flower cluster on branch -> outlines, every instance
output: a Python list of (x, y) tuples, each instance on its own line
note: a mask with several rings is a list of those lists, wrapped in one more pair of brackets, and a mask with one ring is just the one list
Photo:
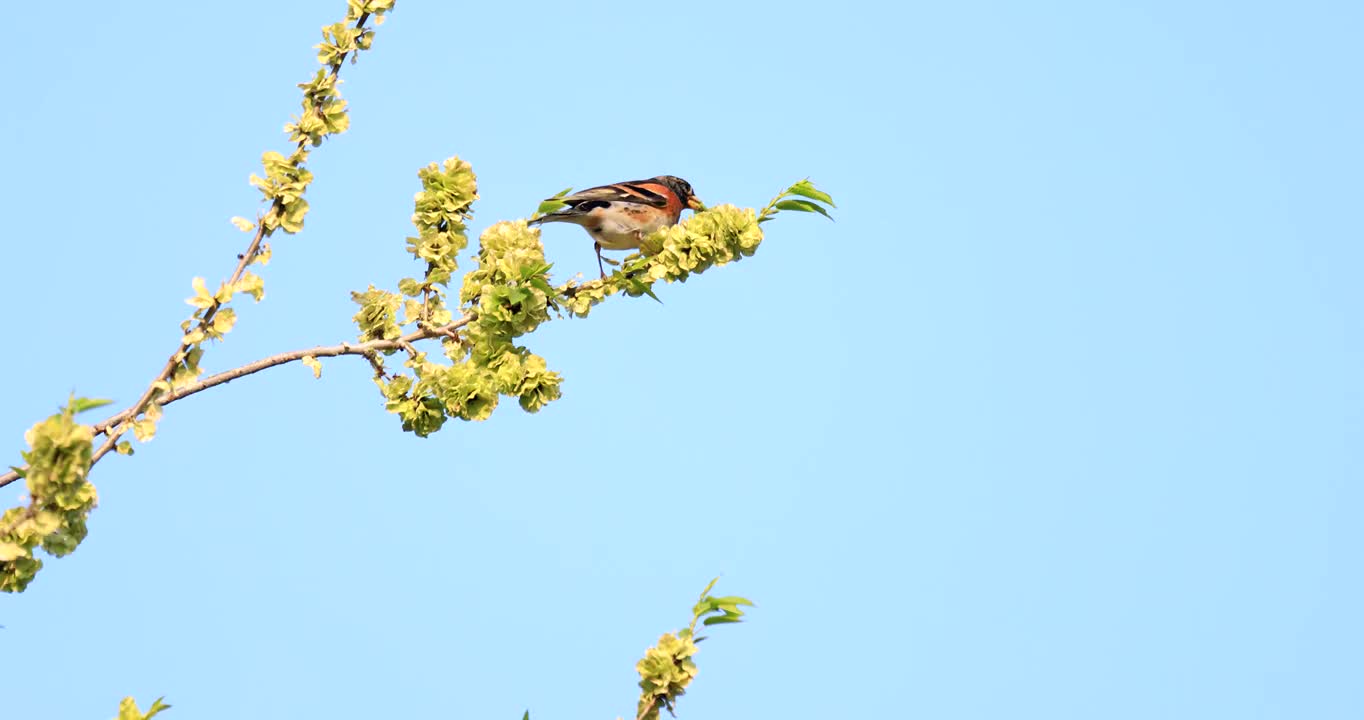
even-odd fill
[[(381, 24), (395, 0), (348, 0), (345, 20), (322, 28), (323, 40), (317, 47), (320, 67), (301, 88), (302, 110), (283, 128), (294, 146), (288, 154), (272, 151), (262, 154), (262, 172), (249, 180), (261, 193), (265, 206), (254, 221), (238, 217), (231, 222), (252, 237), (232, 273), (213, 290), (201, 276), (192, 279), (191, 316), (183, 322), (175, 351), (135, 403), (91, 426), (77, 422), (77, 415), (112, 401), (73, 397), (53, 416), (35, 424), (25, 435), (24, 464), (0, 475), (0, 488), (22, 479), (28, 491), (23, 504), (0, 513), (0, 591), (22, 592), (43, 566), (36, 549), (58, 558), (73, 552), (87, 534), (87, 520), (98, 499), (88, 477), (93, 465), (110, 452), (132, 455), (133, 445), (122, 437), (131, 432), (139, 442), (151, 441), (168, 404), (268, 368), (299, 361), (320, 378), (323, 357), (358, 356), (368, 361), (387, 410), (399, 416), (403, 429), (424, 437), (441, 429), (448, 419), (487, 420), (503, 397), (514, 397), (525, 411), (534, 413), (561, 396), (562, 377), (521, 341), (551, 318), (588, 317), (593, 307), (613, 296), (653, 297), (656, 283), (686, 282), (691, 276), (752, 256), (764, 239), (762, 225), (784, 210), (829, 215), (833, 200), (806, 179), (789, 186), (759, 211), (726, 204), (707, 209), (643, 239), (640, 248), (603, 279), (553, 284), (538, 229), (521, 220), (496, 222), (481, 233), (474, 267), (462, 276), (453, 302), (449, 291), (469, 242), (467, 230), (477, 196), (477, 178), (469, 164), (456, 157), (421, 169), (412, 220), (417, 234), (407, 238), (407, 251), (425, 267), (420, 277), (401, 277), (393, 291), (372, 287), (352, 294), (359, 340), (284, 352), (203, 378), (204, 344), (223, 340), (238, 321), (231, 303), (240, 295), (263, 299), (264, 279), (247, 269), (271, 261), (271, 248), (265, 241), (278, 232), (300, 233), (309, 208), (305, 195), (314, 177), (305, 165), (312, 150), (350, 126), (347, 105), (338, 90), (342, 65), (373, 45), (374, 31), (367, 23)], [(710, 596), (713, 580), (695, 605), (688, 628), (663, 635), (635, 666), (641, 678), (636, 720), (657, 720), (661, 710), (671, 710), (696, 676), (697, 626), (739, 622), (748, 599)], [(147, 720), (170, 707), (158, 698), (144, 714), (132, 698), (122, 700), (118, 720)]]

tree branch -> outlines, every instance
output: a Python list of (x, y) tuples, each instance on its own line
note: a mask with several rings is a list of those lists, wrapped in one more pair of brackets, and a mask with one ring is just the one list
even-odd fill
[[(179, 346), (137, 401), (127, 410), (133, 417), (143, 412), (156, 397), (159, 386), (170, 378), (178, 366), (184, 354), (193, 345), (184, 340), (183, 335)], [(247, 267), (253, 263), (267, 234), (267, 224), (263, 221), (258, 221), (256, 231), (246, 251), (239, 256), (238, 264), (226, 284), (230, 288), (240, 281)], [(212, 305), (207, 308), (202, 318), (195, 328), (200, 331), (208, 328), (223, 303), (215, 297)], [(94, 454), (95, 461), (113, 449), (121, 432), (109, 433), (105, 442)], [(343, 54), (328, 69), (330, 77), (338, 77), (347, 55)], [(358, 17), (354, 27), (361, 31), (369, 17), (367, 12)], [(277, 198), (272, 203), (271, 211), (282, 212), (284, 207), (281, 199)], [(303, 150), (311, 141), (306, 137), (298, 141), (297, 147)], [(0, 488), (7, 484), (0, 475)]]
[[(432, 326), (424, 323), (415, 331), (391, 340), (374, 340), (361, 343), (346, 343), (295, 350), (266, 357), (236, 368), (216, 374), (194, 383), (173, 390), (158, 398), (158, 404), (164, 406), (211, 388), (272, 367), (299, 361), (308, 356), (316, 358), (355, 355), (370, 359), (377, 353), (390, 350), (407, 350), (414, 342), (437, 338), (461, 341), (456, 331), (472, 322), (474, 314), (467, 314), (445, 326)], [(92, 456), (92, 466), (113, 448), (118, 435), (110, 430), (135, 417), (140, 410), (135, 405), (95, 424), (93, 430), (96, 436), (103, 434), (110, 436)], [(20, 475), (13, 470), (0, 476), (0, 488), (18, 480)]]
[[(225, 303), (215, 295), (211, 305), (206, 308), (201, 319), (186, 329), (175, 351), (133, 405), (119, 415), (125, 420), (134, 418), (147, 410), (154, 402), (163, 405), (172, 394), (163, 389), (172, 377), (187, 353), (196, 343), (185, 340), (193, 333), (201, 333), (210, 328), (216, 315)], [(256, 231), (245, 252), (238, 256), (238, 264), (224, 286), (232, 288), (241, 280), (246, 270), (257, 258), (263, 241), (270, 233), (263, 218), (258, 218)], [(107, 422), (97, 431), (107, 435), (107, 439), (93, 454), (92, 465), (114, 448), (127, 426)], [(352, 53), (343, 53), (326, 68), (331, 79), (337, 78), (346, 59)], [(285, 204), (277, 197), (264, 215), (283, 213)], [(0, 488), (18, 479), (18, 473), (12, 471), (0, 476)], [(359, 15), (353, 27), (362, 31), (371, 14), (366, 12)], [(297, 150), (301, 151), (311, 144), (317, 143), (305, 136), (297, 142)], [(320, 115), (323, 109), (319, 105), (316, 110)]]

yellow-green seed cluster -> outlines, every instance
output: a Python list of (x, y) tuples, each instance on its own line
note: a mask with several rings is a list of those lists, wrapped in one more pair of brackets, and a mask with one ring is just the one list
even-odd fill
[[(159, 401), (171, 390), (193, 384), (202, 375), (203, 342), (222, 339), (234, 326), (238, 316), (228, 304), (240, 293), (259, 301), (264, 295), (264, 280), (245, 268), (270, 261), (270, 246), (263, 242), (279, 230), (292, 234), (302, 230), (308, 204), (304, 195), (314, 176), (305, 166), (310, 149), (321, 144), (325, 138), (349, 128), (346, 104), (339, 94), (337, 77), (343, 61), (372, 46), (374, 29), (362, 27), (370, 19), (378, 26), (393, 7), (395, 0), (348, 0), (345, 20), (323, 28), (323, 42), (317, 46), (320, 67), (308, 82), (298, 85), (302, 92), (301, 112), (284, 128), (294, 146), (289, 154), (271, 151), (262, 155), (262, 175), (252, 175), (250, 182), (261, 191), (266, 204), (257, 222), (238, 217), (231, 220), (240, 231), (258, 233), (231, 279), (210, 292), (203, 277), (193, 279), (194, 295), (186, 301), (195, 309), (181, 325), (183, 336), (162, 377), (151, 384), (144, 399), (131, 410), (133, 415), (107, 429), (110, 447), (121, 454), (132, 454), (131, 444), (118, 438), (130, 431), (141, 442), (153, 439), (162, 411)], [(29, 503), (0, 515), (0, 591), (22, 591), (43, 563), (32, 555), (38, 545), (53, 556), (71, 552), (86, 534), (85, 519), (95, 502), (95, 488), (85, 479), (93, 459), (93, 428), (75, 423), (73, 415), (103, 403), (76, 398), (59, 414), (35, 426), (27, 435), (30, 446), (22, 474), (29, 486)]]
[(140, 710), (133, 697), (125, 697), (120, 704), (118, 717), (114, 720), (151, 720), (157, 715), (171, 707), (163, 702), (164, 698), (157, 698), (145, 713)]
[[(513, 341), (535, 330), (555, 313), (586, 317), (594, 305), (615, 294), (656, 297), (652, 287), (658, 282), (685, 282), (691, 275), (753, 255), (764, 237), (760, 224), (784, 209), (813, 212), (802, 204), (819, 205), (792, 197), (828, 197), (804, 180), (783, 191), (761, 213), (727, 204), (704, 210), (643, 240), (640, 252), (627, 257), (620, 268), (604, 279), (552, 287), (539, 231), (522, 220), (496, 223), (481, 233), (476, 266), (464, 276), (458, 302), (468, 322), (457, 337), (442, 338), (447, 362), (439, 362), (408, 346), (407, 372), (390, 376), (376, 357), (371, 359), (388, 410), (400, 416), (404, 429), (425, 436), (441, 428), (446, 419), (483, 420), (491, 415), (501, 396), (516, 396), (523, 408), (533, 413), (560, 396), (560, 375), (547, 369), (546, 361)], [(409, 252), (428, 265), (424, 279), (404, 278), (398, 282), (399, 294), (371, 288), (352, 296), (361, 307), (355, 316), (362, 340), (398, 340), (414, 325), (431, 338), (455, 316), (446, 310), (446, 287), (456, 268), (456, 256), (467, 244), (465, 229), (477, 193), (474, 173), (466, 162), (453, 157), (441, 165), (432, 164), (418, 173), (423, 188), (416, 196), (413, 220), (418, 236), (407, 238)]]
[(684, 694), (687, 687), (696, 676), (697, 670), (692, 658), (698, 650), (697, 642), (703, 639), (695, 636), (697, 622), (707, 626), (741, 622), (744, 613), (740, 606), (752, 606), (751, 601), (739, 596), (714, 597), (709, 594), (719, 578), (709, 583), (693, 608), (693, 616), (689, 626), (674, 634), (664, 634), (655, 646), (651, 647), (635, 667), (641, 678), (639, 684), (641, 692), (636, 713), (638, 720), (656, 720), (664, 708), (671, 713), (675, 701)]
[(656, 720), (664, 707), (670, 707), (673, 701), (684, 694), (686, 688), (696, 676), (697, 671), (695, 663), (689, 658), (699, 650), (691, 638), (680, 638), (670, 633), (663, 635), (655, 646), (648, 649), (644, 658), (637, 663), (636, 669), (640, 676), (641, 696), (637, 715), (642, 720)]
[(721, 205), (697, 213), (678, 224), (655, 232), (641, 241), (641, 251), (626, 258), (620, 268), (605, 278), (579, 284), (571, 281), (559, 287), (557, 292), (564, 297), (563, 305), (574, 315), (586, 317), (594, 305), (615, 294), (655, 296), (651, 287), (658, 281), (685, 282), (691, 275), (753, 255), (764, 237), (753, 209), (743, 209), (730, 205)]
[[(515, 396), (523, 408), (533, 413), (560, 396), (560, 375), (549, 370), (544, 359), (512, 341), (549, 319), (549, 301), (552, 290), (547, 281), (548, 269), (538, 234), (522, 221), (497, 223), (482, 233), (476, 267), (465, 275), (459, 301), (471, 319), (458, 336), (443, 336), (444, 362), (414, 348), (407, 349), (406, 371), (390, 375), (376, 359), (376, 378), (388, 410), (400, 416), (403, 428), (424, 437), (439, 429), (447, 419), (482, 420), (490, 416), (502, 396)], [(424, 279), (404, 278), (398, 282), (399, 294), (371, 288), (352, 296), (361, 307), (355, 318), (363, 340), (399, 338), (410, 324), (432, 332), (449, 324), (453, 316), (446, 306), (446, 287), (457, 266), (457, 254), (467, 246), (466, 225), (476, 193), (476, 178), (467, 162), (454, 157), (439, 166), (432, 164), (418, 173), (423, 189), (416, 195), (413, 222), (418, 236), (408, 238), (408, 252), (428, 264)]]
[(73, 552), (87, 534), (86, 518), (97, 502), (96, 488), (86, 479), (91, 463), (93, 434), (91, 427), (77, 423), (73, 417), (79, 410), (104, 404), (81, 399), (73, 399), (59, 413), (33, 426), (24, 436), (30, 450), (22, 454), (28, 468), (23, 473), (30, 501), (28, 506), (8, 509), (0, 518), (0, 591), (21, 592), (42, 567), (42, 561), (33, 556), (34, 549), (40, 546), (49, 554), (60, 557)]

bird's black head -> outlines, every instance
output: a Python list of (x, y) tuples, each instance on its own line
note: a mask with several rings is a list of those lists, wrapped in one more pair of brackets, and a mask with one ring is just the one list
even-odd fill
[(655, 181), (666, 186), (675, 193), (683, 202), (685, 206), (698, 211), (704, 207), (696, 196), (691, 185), (685, 180), (675, 176), (667, 175), (654, 177)]

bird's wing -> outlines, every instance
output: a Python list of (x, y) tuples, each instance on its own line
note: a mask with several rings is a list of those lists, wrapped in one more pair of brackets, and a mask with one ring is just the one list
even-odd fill
[(576, 207), (584, 203), (605, 202), (623, 202), (647, 205), (660, 208), (668, 206), (670, 191), (664, 186), (652, 180), (641, 180), (617, 183), (586, 189), (564, 197), (551, 199)]

